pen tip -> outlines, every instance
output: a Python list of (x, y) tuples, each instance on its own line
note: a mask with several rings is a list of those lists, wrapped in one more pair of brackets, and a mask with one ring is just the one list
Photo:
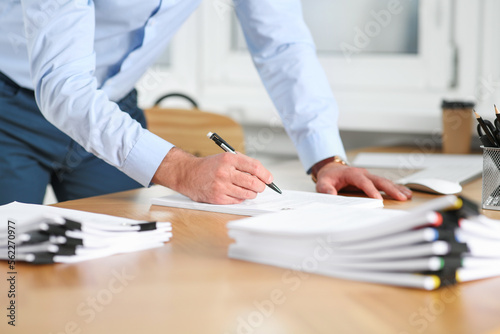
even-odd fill
[(474, 109), (473, 111), (474, 113), (476, 118), (479, 119), (480, 117), (480, 116)]
[(282, 193), (281, 189), (277, 187), (274, 183), (275, 182), (271, 182), (271, 183), (266, 185), (269, 187), (280, 194), (282, 194)]
[(214, 134), (212, 132), (208, 132), (207, 137), (210, 138), (212, 138), (210, 137)]

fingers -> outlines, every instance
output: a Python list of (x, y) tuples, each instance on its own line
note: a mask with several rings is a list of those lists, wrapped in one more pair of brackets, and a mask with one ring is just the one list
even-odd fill
[(218, 205), (222, 205), (239, 204), (243, 202), (244, 200), (245, 199), (236, 198), (228, 195), (224, 195), (215, 198), (207, 202), (208, 203)]
[(237, 204), (243, 202), (244, 200), (256, 198), (257, 192), (252, 191), (235, 185), (229, 182), (218, 181), (213, 183), (209, 184), (205, 187), (201, 187), (199, 193), (193, 199), (197, 201), (202, 202), (221, 205), (226, 204)]
[(406, 199), (411, 199), (413, 194), (411, 190), (405, 186), (397, 184), (395, 184), (398, 189), (408, 198)]
[(338, 194), (337, 190), (334, 185), (330, 182), (324, 179), (319, 179), (316, 185), (316, 191), (319, 193), (323, 193), (327, 194), (336, 195)]
[(372, 198), (379, 199), (383, 200), (383, 198), (379, 191), (372, 181), (366, 175), (362, 175), (362, 176), (353, 180), (353, 185), (364, 192), (367, 195)]
[(403, 186), (395, 184), (389, 180), (369, 173), (366, 169), (350, 167), (336, 168), (330, 168), (326, 167), (318, 172), (318, 180), (316, 188), (317, 192), (335, 194), (342, 189), (355, 188), (362, 191), (371, 198), (382, 199), (380, 191), (384, 191), (387, 195), (397, 200), (406, 201), (412, 197), (412, 192), (407, 188)]
[(236, 155), (227, 153), (222, 154), (218, 157), (220, 165), (216, 173), (217, 187), (211, 191), (213, 197), (209, 201), (215, 204), (231, 204), (240, 203), (247, 199), (252, 199), (256, 198), (257, 194), (264, 191), (267, 184), (260, 179), (263, 178), (272, 179), (271, 173), (264, 168), (257, 160), (248, 157), (241, 154)]
[(206, 201), (206, 203), (214, 204), (219, 205), (238, 204), (242, 203), (245, 200), (243, 199), (237, 198), (227, 195), (223, 195), (215, 197), (209, 201)]
[(256, 177), (264, 183), (269, 184), (273, 182), (273, 177), (271, 173), (257, 160), (249, 157), (242, 154), (234, 155), (232, 157), (236, 158), (235, 163), (235, 168), (241, 172), (250, 174)]
[(411, 198), (412, 194), (410, 190), (403, 186), (394, 184), (394, 183), (387, 179), (373, 175), (371, 175), (370, 178), (375, 186), (379, 189), (383, 191), (389, 196), (397, 200), (401, 201), (405, 201)]
[(352, 186), (364, 192), (369, 197), (377, 199), (382, 199), (382, 196), (371, 180), (368, 178), (366, 170), (355, 168), (346, 168), (344, 169), (335, 171), (326, 177), (324, 173), (318, 180), (316, 188), (318, 192), (336, 195), (340, 189)]
[(233, 198), (243, 200), (241, 201), (248, 199), (255, 199), (257, 196), (258, 192), (243, 188), (236, 185), (232, 185), (228, 187), (228, 190), (227, 195)]
[(266, 184), (256, 177), (252, 175), (245, 173), (241, 172), (238, 170), (232, 175), (232, 182), (234, 185), (256, 193), (259, 193), (264, 191), (266, 187)]

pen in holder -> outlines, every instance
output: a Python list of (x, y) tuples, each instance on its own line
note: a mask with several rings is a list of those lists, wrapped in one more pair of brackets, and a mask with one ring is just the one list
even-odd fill
[(482, 209), (500, 210), (500, 148), (481, 146), (483, 150), (483, 165), (482, 188)]

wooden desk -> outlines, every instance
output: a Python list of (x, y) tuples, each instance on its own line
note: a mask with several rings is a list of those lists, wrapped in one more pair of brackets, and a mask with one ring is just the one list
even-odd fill
[[(151, 188), (63, 203), (57, 206), (139, 219), (169, 221), (173, 223), (173, 239), (162, 248), (130, 254), (119, 255), (77, 264), (64, 264), (35, 266), (18, 263), (18, 302), (17, 325), (15, 329), (6, 325), (6, 262), (1, 263), (0, 305), (1, 309), (0, 333), (198, 333), (270, 333), (274, 334), (335, 333), (405, 334), (422, 333), (497, 333), (500, 329), (500, 278), (462, 284), (431, 292), (348, 281), (315, 275), (295, 273), (279, 268), (232, 260), (227, 257), (227, 248), (231, 241), (226, 234), (225, 223), (241, 217), (228, 215), (153, 206), (149, 206), (149, 198), (163, 195), (167, 190), (159, 188)], [(386, 200), (384, 205), (391, 208), (410, 208), (435, 196), (416, 193), (412, 202), (402, 203)], [(480, 198), (480, 180), (465, 187), (464, 194), (476, 199)], [(500, 218), (499, 213), (489, 212), (489, 216)]]

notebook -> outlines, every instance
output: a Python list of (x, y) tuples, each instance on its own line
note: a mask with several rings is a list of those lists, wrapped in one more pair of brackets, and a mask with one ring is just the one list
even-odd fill
[(282, 190), (284, 194), (279, 194), (270, 189), (266, 189), (263, 193), (258, 194), (256, 198), (252, 200), (247, 200), (240, 204), (222, 205), (218, 205), (196, 202), (180, 194), (176, 194), (152, 199), (151, 204), (157, 205), (180, 208), (225, 213), (238, 215), (251, 216), (280, 211), (294, 210), (299, 208), (313, 205), (315, 207), (319, 205), (326, 206), (334, 205), (339, 206), (345, 206), (363, 208), (378, 208), (383, 207), (383, 200), (359, 197), (352, 197), (291, 190)]

